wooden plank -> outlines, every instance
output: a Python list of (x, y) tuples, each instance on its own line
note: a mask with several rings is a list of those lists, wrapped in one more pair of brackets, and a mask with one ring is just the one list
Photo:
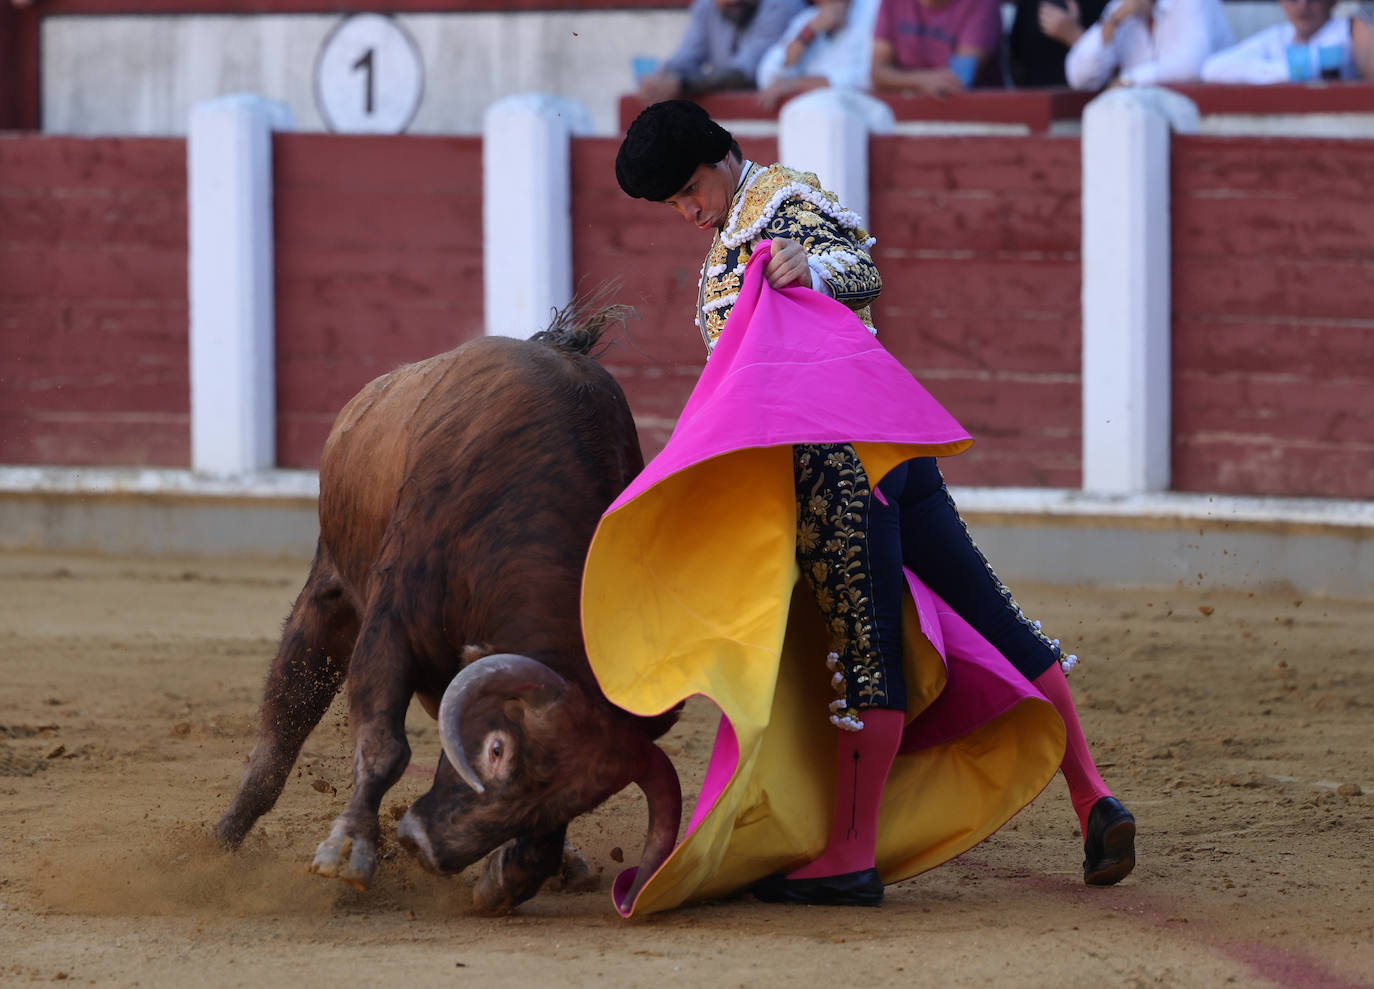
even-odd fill
[(1173, 432), (1180, 437), (1206, 433), (1221, 433), (1267, 441), (1312, 441), (1374, 448), (1374, 405), (1369, 399), (1372, 380), (1329, 375), (1316, 380), (1292, 375), (1208, 374), (1184, 372), (1173, 375)]
[(26, 412), (17, 415), (0, 410), (0, 462), (15, 464), (38, 464), (56, 466), (107, 466), (188, 467), (190, 460), (189, 416), (148, 413), (114, 415), (96, 412), (34, 414)]
[(466, 286), (481, 286), (481, 254), (470, 249), (445, 253), (417, 252), (400, 253), (396, 250), (356, 251), (333, 248), (309, 248), (289, 246), (277, 255), (277, 285), (278, 303), (289, 306), (301, 300), (285, 298), (293, 292), (306, 292), (311, 306), (338, 307), (386, 308), (400, 306), (481, 313), (481, 293)]
[[(936, 98), (908, 92), (884, 92), (876, 96), (889, 106), (898, 121), (966, 122), (1001, 125), (1022, 125), (1033, 133), (1045, 132), (1057, 120), (1079, 120), (1083, 108), (1094, 94), (1067, 91), (978, 89)], [(707, 94), (697, 100), (716, 121), (774, 122), (778, 117), (779, 108), (763, 108), (753, 91), (732, 91)], [(620, 130), (624, 131), (646, 104), (635, 93), (621, 96), (618, 109)]]
[(882, 248), (939, 249), (1008, 254), (1050, 254), (1077, 259), (1081, 238), (1080, 198), (1077, 191), (1058, 191), (1037, 196), (1000, 189), (947, 192), (916, 192), (895, 189), (873, 195), (870, 202), (870, 230)]
[(1081, 431), (1081, 401), (1077, 382), (1056, 376), (1020, 378), (1003, 374), (979, 375), (955, 372), (933, 373), (928, 369), (916, 369), (917, 377), (930, 393), (974, 435), (1016, 437), (1031, 434), (1046, 436), (1076, 437)]
[(1079, 139), (1069, 137), (966, 137), (914, 138), (892, 135), (870, 138), (870, 187), (877, 195), (887, 190), (900, 190), (907, 195), (968, 190), (1006, 190), (1008, 194), (1078, 196), (1081, 188), (1081, 160)]
[(301, 185), (335, 190), (352, 195), (377, 193), (386, 190), (405, 192), (439, 192), (446, 195), (467, 195), (480, 203), (482, 187), (481, 138), (476, 136), (374, 135), (347, 135), (300, 133), (278, 133), (273, 138), (274, 185), (286, 191)]
[(1374, 283), (1374, 253), (1362, 259), (1342, 260), (1295, 258), (1274, 258), (1184, 257), (1172, 266), (1174, 317), (1250, 317), (1288, 316), (1319, 320), (1367, 319), (1370, 315), (1370, 299), (1364, 287)]
[(299, 249), (367, 253), (412, 251), (481, 254), (482, 214), (480, 201), (465, 190), (445, 193), (396, 189), (354, 193), (311, 185), (300, 184), (280, 191), (275, 217), (275, 243), (288, 251)]
[(18, 410), (36, 417), (49, 413), (89, 414), (95, 416), (111, 414), (185, 414), (189, 407), (189, 383), (185, 366), (166, 365), (112, 356), (104, 367), (75, 368), (66, 366), (35, 367), (32, 363), (0, 359), (0, 377), (8, 383), (0, 407)]
[(138, 249), (128, 244), (115, 249), (59, 247), (45, 251), (19, 250), (10, 245), (0, 257), (0, 298), (23, 300), (45, 298), (104, 300), (184, 299), (188, 291), (185, 250), (169, 248)]
[(995, 442), (975, 439), (974, 446), (963, 454), (940, 460), (940, 467), (949, 485), (964, 486), (1079, 488), (1082, 482), (1081, 454), (1077, 444), (1069, 444), (1061, 448), (1053, 448), (1046, 444), (1029, 445), (1019, 442)]
[(885, 279), (884, 289), (874, 317), (882, 323), (899, 324), (915, 319), (918, 313), (1003, 319), (1023, 317), (1032, 314), (1065, 316), (1079, 312), (1080, 266), (1077, 259), (972, 257), (936, 253), (932, 256), (891, 248), (880, 243), (877, 258)]
[(1081, 328), (1078, 319), (1056, 316), (1043, 318), (995, 319), (922, 313), (907, 320), (893, 318), (892, 310), (881, 310), (884, 319), (876, 320), (883, 345), (919, 377), (925, 369), (979, 373), (1008, 372), (1024, 375), (1047, 374), (1077, 378), (1081, 370)]
[(1184, 95), (1194, 102), (1202, 115), (1255, 115), (1264, 116), (1286, 114), (1374, 113), (1374, 84), (1366, 82), (1280, 84), (1259, 86), (1208, 83), (1170, 84), (1169, 88)]
[(1172, 351), (1175, 373), (1285, 374), (1318, 383), (1330, 377), (1365, 380), (1374, 388), (1374, 311), (1364, 319), (1345, 322), (1324, 322), (1307, 316), (1234, 318), (1228, 319), (1176, 318), (1172, 336)]
[(1193, 257), (1221, 256), (1235, 258), (1263, 257), (1284, 258), (1327, 258), (1357, 260), (1374, 258), (1374, 203), (1366, 196), (1357, 199), (1285, 196), (1238, 193), (1215, 197), (1198, 195), (1176, 202), (1172, 211), (1172, 246), (1175, 265)]
[(1366, 199), (1374, 181), (1374, 141), (1368, 140), (1281, 137), (1277, 138), (1176, 135), (1171, 140), (1171, 185), (1174, 202), (1200, 195), (1214, 196), (1250, 193), (1260, 198), (1286, 197), (1354, 201)]
[(186, 358), (188, 316), (185, 300), (67, 300), (45, 297), (20, 300), (0, 294), (0, 354), (35, 362), (66, 362), (78, 365), (103, 362), (105, 354), (82, 343), (87, 339), (100, 339), (121, 350), (136, 352), (150, 360)]
[(1366, 499), (1374, 498), (1374, 446), (1353, 449), (1349, 444), (1283, 444), (1260, 438), (1237, 438), (1226, 436), (1176, 436), (1173, 446), (1173, 490), (1248, 495)]
[(185, 249), (187, 241), (187, 213), (185, 196), (171, 196), (162, 191), (121, 190), (104, 185), (85, 189), (0, 189), (0, 251), (14, 247), (29, 250), (39, 247), (108, 248), (120, 245)]
[(114, 138), (64, 137), (34, 134), (13, 134), (0, 141), (0, 177), (6, 190), (12, 193), (21, 190), (69, 190), (79, 192), (93, 188), (116, 188), (122, 191), (138, 189), (159, 191), (171, 198), (186, 198), (186, 155), (184, 138)]

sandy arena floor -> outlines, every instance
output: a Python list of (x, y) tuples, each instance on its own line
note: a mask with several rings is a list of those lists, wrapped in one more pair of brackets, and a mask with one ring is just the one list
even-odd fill
[[(1081, 886), (1078, 830), (1060, 780), (999, 833), (957, 861), (891, 888), (882, 909), (785, 908), (738, 897), (626, 923), (613, 912), (607, 887), (621, 857), (636, 860), (645, 824), (643, 799), (629, 790), (574, 825), (573, 837), (604, 880), (598, 892), (543, 892), (512, 917), (491, 920), (468, 915), (469, 874), (447, 882), (427, 875), (390, 844), (370, 893), (308, 875), (303, 868), (346, 798), (352, 760), (339, 702), (310, 740), (284, 797), (235, 857), (213, 852), (203, 836), (229, 800), (252, 739), (261, 684), (281, 622), (304, 576), (306, 562), (159, 561), (0, 554), (0, 984), (55, 981), (124, 985), (407, 985), (828, 986), (1221, 986), (1348, 987), (1374, 984), (1374, 650), (1374, 609), (1364, 603), (1265, 595), (1016, 588), (1022, 604), (1085, 659), (1071, 680), (1104, 774), (1139, 817), (1138, 869), (1123, 885), (1102, 891)], [(433, 725), (416, 706), (410, 716), (413, 769), (383, 803), (384, 826), (426, 788), (439, 748)], [(699, 776), (713, 734), (710, 713), (694, 706), (666, 745), (688, 781)]]

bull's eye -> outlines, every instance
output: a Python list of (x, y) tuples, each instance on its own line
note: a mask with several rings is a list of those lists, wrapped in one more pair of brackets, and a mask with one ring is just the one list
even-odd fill
[(510, 748), (511, 739), (505, 732), (497, 730), (487, 734), (482, 752), (480, 772), (484, 779), (495, 782), (508, 780), (511, 771), (510, 760), (507, 755), (508, 751), (515, 751)]

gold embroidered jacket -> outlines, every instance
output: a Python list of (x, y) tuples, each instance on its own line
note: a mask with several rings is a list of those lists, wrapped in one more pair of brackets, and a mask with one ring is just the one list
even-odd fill
[(765, 167), (746, 162), (727, 222), (717, 234), (703, 263), (696, 320), (709, 354), (720, 334), (739, 292), (745, 267), (761, 237), (786, 237), (798, 241), (806, 252), (818, 288), (823, 278), (829, 294), (855, 311), (861, 321), (874, 332), (870, 308), (882, 289), (881, 278), (867, 250), (875, 241), (863, 227), (861, 217), (840, 205), (834, 194), (823, 189), (814, 173), (797, 171), (778, 164)]

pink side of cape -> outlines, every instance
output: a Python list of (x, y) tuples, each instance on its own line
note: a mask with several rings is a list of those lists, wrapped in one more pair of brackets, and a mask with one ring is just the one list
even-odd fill
[(608, 511), (614, 511), (669, 476), (715, 456), (742, 449), (802, 443), (876, 442), (945, 445), (971, 441), (969, 434), (876, 339), (846, 306), (807, 288), (771, 289), (762, 275), (769, 251), (758, 249), (747, 266), (741, 290), (724, 329), (664, 449), (626, 489)]

